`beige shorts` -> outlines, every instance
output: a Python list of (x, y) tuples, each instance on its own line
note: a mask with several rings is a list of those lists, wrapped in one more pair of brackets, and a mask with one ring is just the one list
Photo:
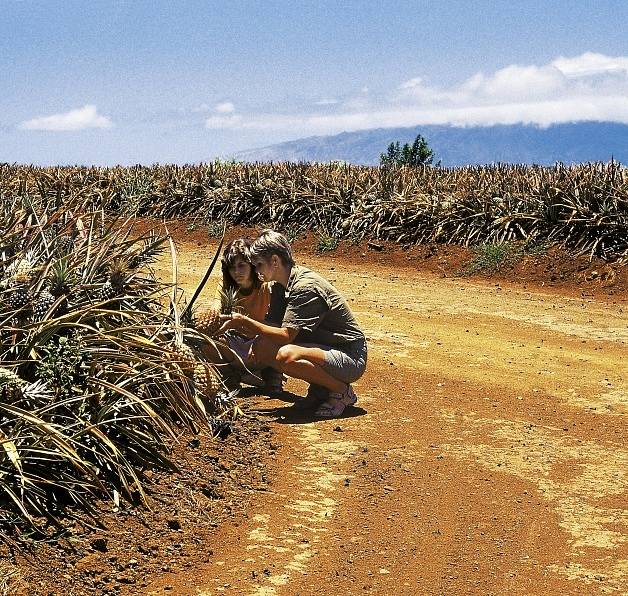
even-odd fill
[(348, 384), (352, 383), (360, 378), (363, 374), (366, 368), (367, 360), (367, 348), (366, 339), (362, 339), (339, 346), (329, 346), (317, 344), (316, 346), (325, 351), (325, 362), (323, 369), (336, 379)]

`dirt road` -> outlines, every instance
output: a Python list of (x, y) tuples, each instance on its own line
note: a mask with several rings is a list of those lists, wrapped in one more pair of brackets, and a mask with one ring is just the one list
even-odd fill
[[(604, 304), (589, 297), (571, 298), (455, 278), (441, 278), (414, 270), (355, 264), (328, 257), (309, 258), (304, 263), (331, 279), (348, 298), (370, 341), (368, 372), (355, 386), (360, 401), (342, 420), (315, 421), (293, 411), (292, 402), (305, 393), (306, 384), (290, 381), (284, 400), (250, 397), (254, 409), (265, 414), (276, 435), (270, 490), (259, 494), (248, 516), (218, 529), (209, 565), (168, 580), (169, 594), (311, 595), (316, 594), (627, 594), (628, 586), (628, 301), (625, 296)], [(202, 274), (212, 252), (180, 244), (180, 280), (189, 290)], [(164, 583), (146, 591), (163, 594)]]

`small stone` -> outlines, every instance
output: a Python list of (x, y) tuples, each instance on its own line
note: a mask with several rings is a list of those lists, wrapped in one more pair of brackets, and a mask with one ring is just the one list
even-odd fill
[(100, 552), (106, 552), (107, 550), (107, 546), (108, 544), (107, 539), (101, 537), (93, 539), (90, 543), (90, 546), (95, 550), (96, 550)]
[(181, 526), (180, 522), (176, 519), (169, 519), (167, 522), (168, 527), (172, 530), (180, 530)]

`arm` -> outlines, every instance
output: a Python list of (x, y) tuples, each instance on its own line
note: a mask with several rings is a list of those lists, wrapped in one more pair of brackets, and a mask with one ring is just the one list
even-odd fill
[(255, 336), (262, 336), (280, 346), (292, 343), (300, 331), (311, 332), (317, 328), (329, 308), (325, 301), (314, 291), (308, 288), (304, 288), (297, 292), (293, 292), (289, 301), (283, 305), (285, 309), (281, 328), (263, 322), (257, 321), (247, 316), (237, 313), (222, 318), (223, 322), (220, 333), (232, 328), (250, 337)]
[(221, 333), (229, 329), (233, 329), (241, 332), (249, 336), (261, 335), (272, 341), (276, 344), (282, 346), (293, 342), (299, 330), (295, 328), (283, 327), (275, 327), (253, 319), (245, 315), (238, 313), (231, 315), (221, 315), (221, 320), (223, 320), (223, 324), (220, 330)]

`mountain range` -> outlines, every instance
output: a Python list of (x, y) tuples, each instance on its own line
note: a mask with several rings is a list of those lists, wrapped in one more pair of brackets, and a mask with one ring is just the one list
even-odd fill
[(327, 136), (313, 136), (240, 152), (234, 156), (237, 161), (290, 161), (325, 162), (336, 160), (365, 165), (379, 164), (379, 157), (391, 142), (411, 143), (418, 133), (425, 138), (435, 154), (435, 162), (440, 161), (442, 166), (457, 166), (474, 164), (509, 163), (551, 165), (557, 162), (574, 163), (615, 160), (628, 165), (628, 125), (609, 122), (579, 122), (553, 125), (545, 128), (531, 125), (499, 125), (487, 127), (458, 127), (438, 125), (430, 125), (401, 128), (383, 128), (349, 132)]

